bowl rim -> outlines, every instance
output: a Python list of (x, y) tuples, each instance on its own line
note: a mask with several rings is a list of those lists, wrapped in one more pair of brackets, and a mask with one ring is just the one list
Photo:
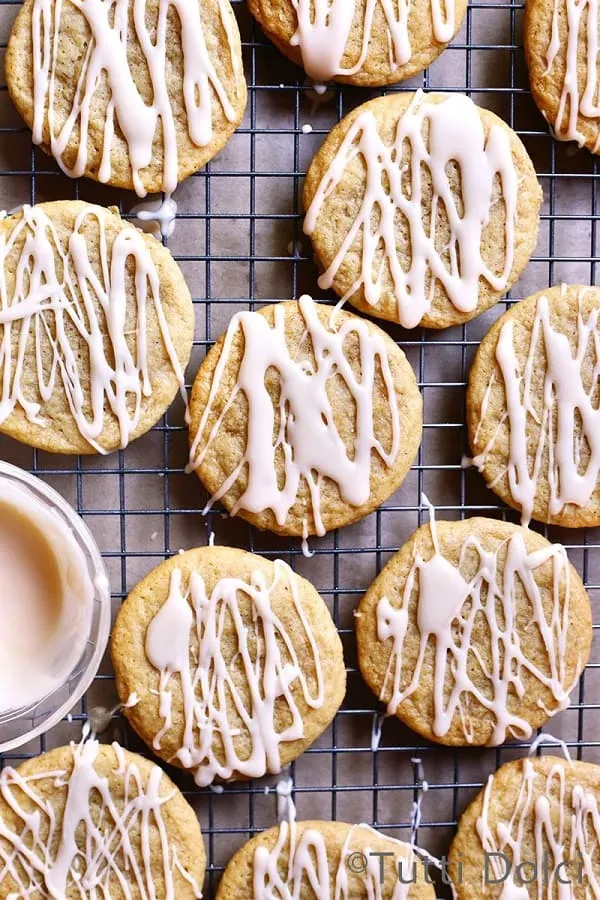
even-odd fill
[[(65, 717), (89, 688), (97, 673), (108, 643), (111, 621), (111, 595), (109, 578), (101, 553), (91, 532), (81, 516), (75, 509), (59, 492), (44, 481), (39, 476), (0, 459), (0, 481), (4, 478), (15, 480), (24, 485), (40, 499), (59, 513), (72, 531), (85, 555), (94, 587), (94, 601), (100, 604), (98, 631), (94, 644), (93, 652), (76, 685), (62, 704), (38, 724), (22, 734), (5, 741), (0, 740), (0, 754), (17, 748), (47, 732)], [(22, 710), (15, 710), (14, 722), (30, 714), (52, 694), (51, 693)], [(71, 674), (55, 690), (64, 688), (69, 682)], [(91, 642), (89, 635), (84, 646), (89, 646)]]

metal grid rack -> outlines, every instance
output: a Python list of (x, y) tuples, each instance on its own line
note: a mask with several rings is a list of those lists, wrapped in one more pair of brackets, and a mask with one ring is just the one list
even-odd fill
[[(505, 303), (467, 325), (438, 333), (390, 329), (414, 365), (424, 397), (425, 434), (416, 465), (398, 493), (362, 523), (310, 543), (315, 556), (305, 560), (299, 544), (263, 534), (216, 511), (202, 519), (203, 491), (195, 478), (183, 474), (187, 443), (181, 407), (176, 404), (158, 427), (124, 451), (107, 457), (63, 458), (30, 451), (0, 438), (0, 456), (38, 473), (74, 504), (100, 542), (111, 576), (115, 608), (140, 576), (180, 548), (205, 544), (212, 529), (218, 542), (282, 557), (314, 583), (329, 604), (342, 635), (349, 675), (346, 701), (329, 731), (291, 767), (298, 818), (362, 820), (402, 838), (409, 834), (411, 810), (423, 776), (428, 782), (417, 841), (436, 855), (446, 852), (459, 814), (490, 772), (510, 757), (525, 755), (525, 745), (511, 744), (496, 750), (451, 750), (427, 745), (395, 720), (385, 722), (379, 750), (371, 752), (371, 731), (377, 704), (357, 672), (351, 615), (360, 595), (383, 564), (425, 518), (420, 498), (424, 490), (443, 518), (480, 514), (516, 518), (486, 490), (478, 473), (461, 468), (461, 454), (468, 452), (464, 426), (464, 388), (472, 352)], [(178, 189), (179, 211), (175, 233), (168, 244), (188, 280), (196, 304), (197, 340), (188, 376), (191, 380), (205, 351), (238, 309), (316, 291), (316, 273), (308, 244), (302, 240), (300, 195), (303, 173), (324, 135), (343, 114), (376, 92), (336, 86), (320, 104), (301, 71), (284, 60), (251, 20), (244, 0), (233, 0), (243, 39), (249, 99), (245, 122), (221, 155)], [(598, 259), (598, 164), (591, 155), (554, 142), (531, 100), (521, 45), (522, 3), (505, 0), (471, 2), (460, 35), (429, 71), (398, 89), (466, 91), (475, 101), (498, 112), (521, 136), (536, 165), (545, 196), (539, 243), (530, 266), (511, 296), (518, 298), (559, 281), (595, 283)], [(17, 118), (4, 87), (0, 88), (0, 188), (3, 208), (50, 199), (78, 197), (130, 210), (133, 196), (62, 176), (52, 161), (31, 147), (29, 132)], [(233, 851), (254, 833), (277, 822), (275, 797), (265, 793), (265, 781), (227, 786), (222, 794), (192, 790), (193, 781), (181, 773), (173, 776), (197, 810), (203, 827), (209, 860), (205, 896), (212, 897), (221, 871)], [(569, 710), (553, 720), (548, 730), (564, 739), (579, 757), (600, 762), (600, 736), (595, 713), (600, 706), (600, 658), (595, 650)], [(27, 748), (4, 757), (11, 764), (77, 737), (92, 706), (110, 707), (115, 698), (108, 658), (89, 692), (68, 720)], [(591, 595), (596, 621), (600, 586), (600, 533), (551, 529), (548, 536), (565, 544)], [(102, 739), (117, 739), (145, 752), (117, 714)], [(0, 2), (1, 47), (5, 46), (18, 3)]]

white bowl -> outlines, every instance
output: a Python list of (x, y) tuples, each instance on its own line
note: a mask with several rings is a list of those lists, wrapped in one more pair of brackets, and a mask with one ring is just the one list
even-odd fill
[(100, 552), (89, 530), (75, 510), (53, 489), (38, 478), (19, 468), (0, 461), (0, 483), (5, 480), (25, 491), (35, 500), (61, 519), (74, 538), (87, 564), (89, 576), (94, 588), (91, 613), (88, 617), (88, 632), (77, 661), (66, 678), (45, 696), (29, 706), (0, 713), (0, 752), (5, 752), (25, 744), (51, 728), (63, 718), (80, 699), (94, 679), (107, 646), (111, 617), (109, 582)]

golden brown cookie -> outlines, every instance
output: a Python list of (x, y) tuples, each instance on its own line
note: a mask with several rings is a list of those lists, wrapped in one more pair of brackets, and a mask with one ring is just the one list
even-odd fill
[(205, 855), (200, 828), (194, 812), (174, 784), (159, 767), (115, 744), (108, 746), (91, 739), (54, 750), (26, 761), (16, 769), (6, 766), (0, 774), (0, 899), (26, 897), (32, 900), (53, 897), (69, 900), (100, 896), (118, 900), (140, 900), (147, 897), (171, 897), (180, 900), (200, 899), (205, 867)]
[(508, 504), (521, 511), (523, 524), (536, 520), (573, 528), (600, 525), (600, 394), (598, 389), (600, 288), (562, 285), (539, 292), (518, 303), (500, 317), (482, 340), (470, 371), (467, 398), (467, 420), (473, 459), (489, 486)]
[(543, 897), (582, 900), (595, 895), (600, 878), (600, 827), (598, 823), (598, 798), (600, 790), (600, 766), (578, 761), (569, 761), (551, 756), (515, 760), (507, 763), (490, 776), (486, 786), (464, 812), (450, 850), (448, 871), (453, 881), (457, 900), (525, 900)]
[(135, 694), (140, 701), (124, 710), (136, 732), (165, 760), (193, 772), (197, 785), (206, 786), (214, 780), (234, 780), (278, 773), (283, 766), (300, 755), (328, 727), (344, 697), (346, 680), (341, 642), (327, 608), (311, 584), (291, 571), (281, 560), (271, 561), (235, 548), (211, 547), (187, 551), (159, 565), (133, 589), (120, 611), (113, 632), (111, 648), (118, 693), (124, 705)]
[(172, 193), (179, 182), (198, 170), (223, 148), (241, 121), (246, 106), (246, 87), (242, 66), (240, 36), (229, 0), (184, 0), (175, 5), (154, 0), (119, 0), (113, 7), (100, 0), (25, 0), (13, 26), (6, 56), (6, 80), (14, 104), (33, 134), (33, 141), (54, 158), (70, 177), (87, 176), (103, 183), (135, 190), (138, 195), (161, 191)]
[[(409, 845), (384, 835), (365, 825), (351, 825), (341, 822), (312, 821), (284, 822), (280, 825), (258, 834), (244, 845), (230, 860), (223, 874), (216, 895), (216, 900), (266, 900), (274, 883), (284, 886), (288, 895), (304, 900), (345, 897), (352, 900), (397, 900), (435, 900), (435, 890), (426, 880), (422, 863)], [(406, 884), (399, 882), (398, 871)], [(311, 886), (308, 871), (313, 873)]]
[(360, 601), (356, 622), (359, 663), (363, 677), (389, 710), (423, 737), (446, 745), (499, 745), (509, 738), (526, 739), (552, 715), (569, 705), (569, 694), (588, 659), (592, 638), (590, 601), (576, 570), (569, 562), (565, 548), (519, 526), (482, 517), (463, 520), (432, 522), (419, 528), (409, 541), (389, 562)]
[(363, 518), (392, 494), (404, 480), (420, 444), (423, 407), (414, 374), (401, 349), (380, 328), (361, 318), (303, 297), (299, 300), (269, 306), (256, 313), (242, 312), (233, 317), (228, 329), (208, 354), (195, 377), (190, 406), (190, 469), (194, 469), (212, 496), (210, 503), (220, 500), (233, 515), (238, 514), (260, 528), (290, 535), (320, 534)]
[(59, 201), (28, 207), (0, 221), (0, 260), (6, 300), (0, 315), (0, 431), (29, 445), (56, 453), (106, 453), (122, 447), (151, 428), (168, 408), (178, 390), (184, 391), (184, 372), (192, 347), (194, 319), (191, 297), (180, 270), (167, 249), (120, 218), (116, 211), (77, 201)]
[(494, 304), (513, 285), (525, 267), (536, 244), (542, 194), (532, 162), (517, 135), (501, 119), (460, 94), (416, 94), (395, 93), (369, 101), (353, 111), (333, 129), (311, 163), (304, 186), (305, 233), (310, 236), (321, 275), (319, 283), (323, 289), (332, 288), (360, 310), (410, 328), (420, 325), (439, 329), (466, 322)]
[(267, 35), (286, 56), (303, 67), (309, 76), (317, 82), (334, 80), (351, 84), (375, 87), (402, 81), (423, 70), (435, 60), (460, 29), (467, 5), (464, 0), (418, 0), (410, 4), (387, 4), (365, 0), (250, 0), (249, 8)]
[(598, 88), (597, 48), (600, 23), (599, 7), (596, 2), (581, 5), (575, 0), (527, 0), (525, 7), (524, 32), (524, 46), (534, 100), (559, 140), (574, 141), (595, 153), (600, 152), (600, 107), (597, 100)]

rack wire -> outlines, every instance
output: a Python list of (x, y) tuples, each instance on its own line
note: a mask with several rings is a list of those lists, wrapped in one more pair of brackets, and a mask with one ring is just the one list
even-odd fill
[[(409, 836), (413, 803), (421, 796), (423, 813), (417, 841), (435, 855), (445, 854), (460, 813), (491, 771), (507, 759), (526, 754), (525, 744), (512, 743), (496, 750), (451, 750), (428, 745), (394, 719), (385, 722), (378, 751), (371, 751), (372, 728), (378, 705), (357, 672), (352, 613), (362, 592), (391, 555), (424, 520), (423, 491), (443, 518), (486, 515), (515, 520), (515, 514), (498, 503), (475, 471), (461, 468), (461, 455), (468, 452), (464, 424), (464, 388), (472, 354), (490, 324), (512, 300), (557, 282), (596, 283), (598, 260), (598, 163), (592, 155), (555, 142), (531, 100), (522, 49), (522, 2), (483, 0), (470, 3), (462, 30), (450, 48), (424, 74), (395, 89), (466, 91), (480, 104), (496, 111), (519, 133), (533, 159), (545, 192), (540, 237), (531, 265), (508, 299), (469, 324), (438, 333), (388, 328), (414, 365), (423, 394), (425, 428), (417, 461), (401, 490), (363, 522), (311, 542), (314, 558), (304, 559), (299, 543), (265, 535), (214, 510), (205, 520), (199, 513), (206, 500), (198, 480), (183, 473), (187, 444), (181, 406), (176, 403), (158, 426), (126, 450), (107, 457), (63, 458), (28, 450), (7, 439), (0, 439), (0, 456), (39, 474), (73, 503), (99, 541), (111, 577), (115, 609), (139, 577), (180, 548), (204, 545), (213, 530), (218, 542), (285, 559), (312, 581), (330, 606), (343, 640), (348, 673), (347, 697), (331, 729), (291, 767), (298, 817), (365, 821), (399, 838)], [(250, 101), (244, 123), (222, 154), (177, 190), (179, 208), (175, 233), (167, 242), (190, 285), (196, 309), (196, 342), (187, 378), (191, 380), (203, 355), (237, 310), (310, 292), (321, 299), (309, 245), (302, 239), (300, 190), (305, 169), (325, 134), (349, 110), (378, 92), (335, 86), (320, 102), (301, 71), (283, 59), (252, 21), (244, 0), (233, 0), (243, 42)], [(126, 214), (135, 201), (131, 195), (63, 176), (51, 160), (31, 146), (29, 131), (19, 122), (3, 83), (0, 87), (0, 189), (4, 208), (45, 200), (74, 197), (117, 206)], [(227, 786), (222, 794), (196, 789), (185, 774), (170, 772), (200, 815), (209, 861), (204, 895), (213, 898), (219, 875), (232, 852), (255, 833), (276, 823), (276, 801), (264, 789), (273, 779)], [(565, 740), (577, 758), (600, 762), (600, 735), (596, 722), (600, 701), (600, 661), (596, 647), (569, 709), (551, 721), (548, 730)], [(11, 764), (80, 736), (82, 723), (98, 705), (110, 708), (116, 697), (108, 658), (91, 688), (68, 720), (31, 745), (3, 758)], [(590, 593), (596, 623), (600, 580), (600, 532), (548, 529), (543, 533), (565, 544)], [(117, 739), (142, 752), (147, 752), (116, 713), (103, 739)], [(19, 4), (0, 2), (0, 38), (3, 49)]]

